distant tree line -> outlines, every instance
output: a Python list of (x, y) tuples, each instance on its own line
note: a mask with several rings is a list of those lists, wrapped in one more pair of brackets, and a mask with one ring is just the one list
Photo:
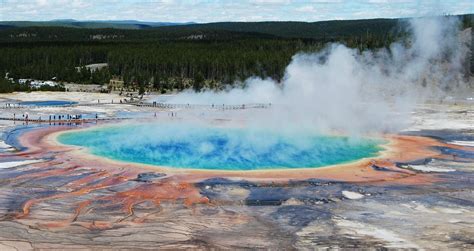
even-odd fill
[[(222, 23), (203, 25), (167, 27), (145, 30), (83, 29), (56, 27), (33, 27), (10, 29), (0, 31), (0, 74), (9, 73), (9, 77), (48, 80), (55, 77), (59, 81), (87, 84), (106, 84), (113, 76), (122, 79), (126, 85), (136, 87), (142, 90), (151, 87), (162, 92), (192, 88), (197, 91), (203, 88), (219, 89), (228, 84), (254, 76), (281, 80), (286, 67), (297, 52), (307, 52), (318, 51), (330, 42), (338, 42), (360, 50), (388, 47), (392, 42), (406, 38), (406, 33), (401, 25), (397, 25), (397, 20), (377, 20), (339, 21), (312, 23), (300, 23), (284, 22), (258, 23), (257, 29), (246, 23)], [(95, 63), (108, 63), (108, 67), (92, 71), (83, 66)], [(467, 14), (461, 22), (464, 27), (472, 25), (471, 16)], [(92, 33), (105, 35), (98, 41), (89, 39)], [(304, 33), (305, 29), (309, 29), (317, 23), (319, 28), (311, 30), (310, 35)], [(302, 36), (296, 39), (298, 32)], [(11, 35), (16, 33), (20, 38)]]
[[(55, 43), (57, 42), (3, 44), (0, 49), (0, 73), (4, 74), (8, 72), (10, 77), (48, 80), (55, 77), (60, 81), (87, 84), (103, 84), (108, 82), (111, 77), (115, 76), (124, 80), (126, 84), (145, 85), (150, 85), (160, 90), (193, 88), (199, 90), (204, 87), (219, 88), (227, 84), (253, 76), (265, 78), (269, 77), (280, 81), (283, 76), (286, 66), (290, 63), (292, 56), (298, 52), (307, 51), (317, 51), (325, 45), (321, 42), (290, 39), (243, 39), (228, 41), (185, 41), (133, 43), (106, 43), (100, 44), (83, 42), (77, 43)], [(369, 36), (365, 38), (351, 38), (344, 42), (353, 47), (368, 48), (373, 48), (385, 45), (387, 41)], [(94, 71), (82, 66), (93, 63), (108, 63), (109, 67)]]
[[(225, 40), (247, 38), (283, 38), (312, 39), (322, 41), (345, 38), (363, 36), (368, 33), (378, 36), (389, 33), (398, 32), (406, 27), (408, 19), (362, 19), (360, 20), (340, 20), (313, 22), (293, 22), (289, 21), (275, 22), (225, 22), (154, 27), (144, 26), (137, 26), (133, 24), (121, 23), (114, 23), (74, 22), (70, 23), (64, 22), (0, 22), (0, 41), (9, 41), (13, 42), (24, 41), (133, 41), (155, 41), (188, 40), (206, 39), (211, 40)], [(473, 27), (473, 14), (457, 15), (464, 28)], [(114, 29), (100, 27), (114, 27)], [(66, 28), (68, 27), (79, 27), (77, 28)]]
[[(233, 40), (175, 41), (143, 42), (41, 42), (3, 43), (0, 48), (0, 73), (4, 74), (8, 72), (10, 77), (16, 78), (28, 78), (46, 80), (56, 77), (60, 81), (87, 84), (105, 84), (113, 76), (123, 79), (127, 85), (150, 85), (161, 91), (176, 89), (192, 88), (199, 90), (204, 87), (213, 88), (220, 88), (224, 85), (253, 76), (265, 78), (269, 77), (280, 81), (283, 76), (286, 66), (290, 63), (292, 56), (299, 52), (305, 52), (316, 51), (322, 48), (326, 42), (300, 39), (282, 39), (245, 38)], [(383, 47), (395, 40), (396, 36), (388, 35), (379, 37), (369, 34), (359, 37), (352, 37), (339, 41), (351, 47), (362, 49)], [(109, 67), (94, 71), (89, 70), (83, 66), (94, 63), (108, 63)]]

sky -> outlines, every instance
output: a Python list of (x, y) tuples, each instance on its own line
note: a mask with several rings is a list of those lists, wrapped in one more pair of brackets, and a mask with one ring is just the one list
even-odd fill
[(378, 18), (392, 18), (450, 14), (461, 14), (474, 13), (474, 0), (469, 0), (0, 0), (0, 21), (16, 21), (20, 20), (39, 21), (58, 19), (97, 20), (133, 20), (167, 22), (196, 22), (200, 23), (230, 21), (311, 21), (332, 20)]

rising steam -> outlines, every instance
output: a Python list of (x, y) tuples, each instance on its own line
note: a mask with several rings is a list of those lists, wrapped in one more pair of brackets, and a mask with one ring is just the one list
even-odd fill
[(430, 99), (441, 99), (448, 92), (462, 92), (467, 85), (463, 78), (463, 63), (469, 47), (459, 39), (459, 20), (451, 17), (414, 19), (410, 21), (409, 30), (411, 39), (407, 42), (394, 43), (387, 49), (380, 49), (376, 51), (359, 51), (340, 44), (331, 44), (318, 53), (304, 53), (296, 54), (286, 69), (285, 75), (281, 84), (271, 79), (250, 78), (242, 83), (245, 88), (236, 88), (221, 92), (207, 91), (200, 93), (186, 91), (169, 100), (170, 103), (219, 104), (272, 103), (272, 109), (259, 114), (249, 115), (251, 122), (273, 127), (298, 128), (314, 129), (321, 132), (340, 131), (347, 133), (358, 133), (379, 132), (399, 130), (405, 125), (415, 104)]

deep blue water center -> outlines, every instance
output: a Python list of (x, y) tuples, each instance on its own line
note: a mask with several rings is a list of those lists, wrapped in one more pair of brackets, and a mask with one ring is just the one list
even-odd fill
[(86, 147), (93, 154), (117, 160), (177, 168), (206, 169), (233, 170), (252, 170), (294, 168), (312, 168), (349, 162), (366, 157), (375, 156), (382, 149), (379, 145), (383, 142), (379, 140), (361, 138), (355, 139), (339, 136), (324, 136), (311, 133), (297, 132), (287, 133), (258, 129), (227, 128), (189, 125), (168, 124), (145, 124), (127, 125), (96, 128), (64, 133), (58, 137), (59, 142), (65, 144)]
[(56, 100), (49, 100), (45, 101), (27, 101), (18, 103), (21, 105), (30, 106), (61, 106), (68, 105), (77, 104), (77, 102), (70, 101)]

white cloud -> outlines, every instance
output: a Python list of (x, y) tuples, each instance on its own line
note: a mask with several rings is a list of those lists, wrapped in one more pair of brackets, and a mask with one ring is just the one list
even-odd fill
[(81, 20), (92, 19), (99, 20), (122, 19), (132, 19), (150, 21), (187, 22), (250, 21), (284, 20), (305, 21), (313, 21), (337, 19), (372, 18), (381, 17), (401, 17), (448, 13), (451, 14), (474, 13), (474, 8), (471, 0), (448, 0), (440, 1), (418, 0), (302, 0), (242, 0), (238, 1), (224, 0), (0, 0), (0, 20), (45, 20), (71, 18)]
[(311, 0), (307, 2), (314, 3), (341, 3), (345, 1), (342, 0)]
[(288, 4), (292, 1), (288, 0), (252, 0), (251, 2), (259, 4)]
[(311, 5), (304, 5), (306, 6), (302, 6), (295, 9), (296, 11), (303, 12), (315, 12), (315, 7)]
[(37, 0), (36, 3), (37, 5), (41, 7), (47, 5), (48, 3), (48, 1), (46, 0)]

